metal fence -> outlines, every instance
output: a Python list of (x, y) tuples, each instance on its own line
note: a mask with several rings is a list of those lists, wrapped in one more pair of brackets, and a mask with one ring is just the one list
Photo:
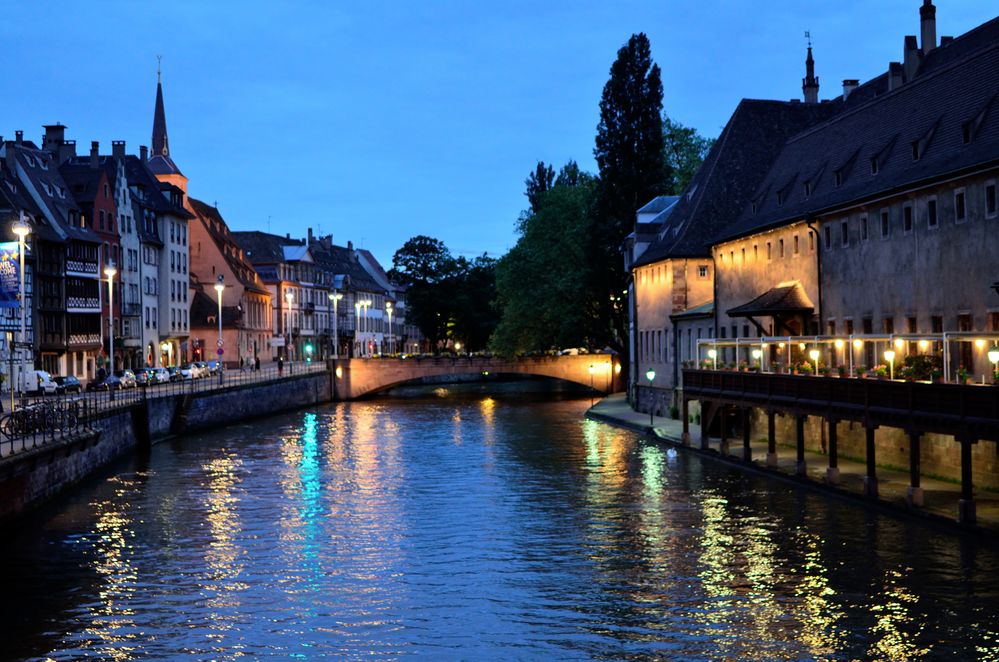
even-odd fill
[(110, 391), (84, 391), (80, 393), (39, 396), (19, 399), (13, 412), (5, 412), (0, 418), (0, 458), (25, 451), (86, 432), (95, 416), (131, 407), (148, 399), (207, 392), (327, 372), (328, 364), (309, 362), (288, 362), (280, 371), (275, 364), (257, 370), (232, 368), (223, 371), (221, 377), (217, 374), (195, 379), (186, 379)]

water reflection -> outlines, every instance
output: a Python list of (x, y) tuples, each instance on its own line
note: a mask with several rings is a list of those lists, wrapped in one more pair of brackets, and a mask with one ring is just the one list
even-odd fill
[(862, 658), (902, 659), (947, 655), (997, 657), (999, 558), (993, 549), (746, 476), (580, 417), (587, 401), (547, 402), (486, 397), (340, 404), (153, 448), (149, 473), (127, 468), (77, 496), (0, 556), (14, 573), (41, 579), (37, 595), (58, 596), (64, 606), (33, 615), (25, 629), (0, 624), (11, 657), (47, 653), (55, 658), (189, 655), (198, 659), (425, 655), (433, 658)]

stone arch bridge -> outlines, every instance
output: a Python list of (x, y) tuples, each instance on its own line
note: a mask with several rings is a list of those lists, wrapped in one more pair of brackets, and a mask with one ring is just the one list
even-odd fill
[(361, 398), (399, 385), (429, 377), (476, 374), (505, 375), (532, 375), (559, 379), (579, 384), (607, 394), (621, 389), (622, 379), (620, 364), (617, 357), (611, 354), (591, 354), (593, 355), (525, 357), (514, 359), (474, 357), (465, 357), (342, 359), (334, 360), (334, 399), (340, 401)]

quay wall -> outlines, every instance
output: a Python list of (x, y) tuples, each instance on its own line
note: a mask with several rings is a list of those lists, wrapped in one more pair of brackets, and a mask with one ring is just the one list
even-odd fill
[(133, 405), (97, 415), (89, 421), (88, 429), (73, 437), (53, 442), (0, 459), (0, 522), (11, 519), (55, 496), (125, 453), (180, 433), (220, 426), (251, 418), (260, 417), (328, 402), (332, 399), (331, 373), (323, 372), (203, 392), (170, 395), (142, 400)]

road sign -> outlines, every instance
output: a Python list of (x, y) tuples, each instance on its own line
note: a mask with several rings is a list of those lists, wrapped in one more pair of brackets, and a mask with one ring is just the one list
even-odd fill
[(12, 345), (16, 348), (22, 348), (29, 349), (33, 347), (33, 344), (30, 342), (15, 341)]
[(220, 337), (217, 341), (217, 345), (219, 348), (223, 347), (224, 343), (223, 339), (221, 338)]
[(223, 348), (219, 347), (218, 351), (217, 349), (217, 354), (220, 356), (222, 356), (224, 352)]

